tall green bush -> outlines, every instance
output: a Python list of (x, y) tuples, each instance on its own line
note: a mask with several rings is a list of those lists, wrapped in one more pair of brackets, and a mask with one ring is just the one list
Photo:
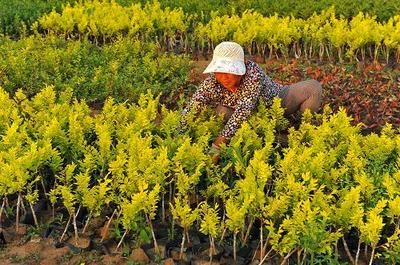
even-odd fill
[(186, 82), (189, 69), (189, 61), (187, 57), (167, 54), (158, 54), (156, 46), (141, 43), (135, 40), (121, 39), (111, 44), (100, 47), (86, 41), (67, 41), (53, 36), (44, 38), (31, 36), (17, 41), (6, 39), (0, 40), (0, 84), (6, 91), (13, 93), (21, 87), (29, 97), (39, 92), (44, 85), (54, 85), (58, 93), (68, 88), (72, 88), (76, 97), (91, 102), (102, 102), (110, 95), (118, 101), (136, 101), (142, 93), (150, 89), (153, 93), (166, 95), (173, 89), (183, 86)]

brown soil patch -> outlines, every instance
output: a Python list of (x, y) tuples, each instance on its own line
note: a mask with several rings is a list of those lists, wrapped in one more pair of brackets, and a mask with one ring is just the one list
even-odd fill
[(190, 82), (197, 84), (204, 80), (206, 78), (207, 74), (203, 74), (204, 69), (207, 67), (211, 60), (199, 60), (197, 61), (192, 61), (192, 65), (189, 78)]
[(126, 263), (124, 259), (120, 256), (116, 256), (106, 255), (107, 256), (103, 256), (102, 263), (102, 264), (107, 265), (115, 265), (124, 264)]
[(70, 251), (67, 247), (59, 248), (54, 248), (52, 240), (48, 239), (40, 239), (32, 242), (28, 242), (24, 244), (21, 244), (17, 242), (13, 242), (0, 252), (0, 264), (22, 264), (26, 265), (35, 264), (41, 264), (45, 265), (56, 264), (60, 262), (64, 256), (68, 254)]
[(45, 250), (45, 257), (41, 260), (40, 265), (51, 265), (56, 263), (56, 261), (66, 256), (70, 253), (70, 251), (68, 247), (58, 248), (58, 249), (53, 247), (52, 245)]

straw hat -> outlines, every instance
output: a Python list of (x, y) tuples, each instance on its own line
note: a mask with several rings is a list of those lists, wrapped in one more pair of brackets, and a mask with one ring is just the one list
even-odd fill
[(242, 47), (238, 43), (232, 42), (222, 42), (216, 46), (213, 53), (213, 59), (204, 71), (203, 73), (210, 73), (214, 72), (229, 73), (237, 75), (245, 75), (246, 69), (244, 62), (244, 52)]

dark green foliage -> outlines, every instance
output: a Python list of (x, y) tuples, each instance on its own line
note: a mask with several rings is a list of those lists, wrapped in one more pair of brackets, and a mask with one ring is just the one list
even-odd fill
[(0, 34), (7, 34), (13, 36), (17, 36), (24, 33), (24, 32), (29, 33), (30, 25), (35, 21), (41, 16), (46, 13), (50, 12), (52, 9), (61, 10), (62, 4), (69, 3), (74, 3), (76, 0), (2, 0), (0, 3)]
[[(208, 18), (211, 11), (217, 11), (221, 14), (230, 14), (233, 12), (240, 13), (248, 9), (252, 9), (264, 15), (271, 15), (277, 13), (283, 16), (292, 15), (298, 18), (308, 18), (315, 12), (319, 13), (323, 10), (325, 10), (332, 6), (335, 6), (338, 14), (349, 18), (357, 15), (360, 11), (375, 15), (381, 20), (386, 20), (395, 15), (400, 11), (400, 6), (398, 0), (310, 0), (305, 0), (301, 1), (295, 0), (239, 0), (235, 1), (221, 0), (214, 1), (214, 0), (203, 1), (199, 0), (188, 1), (180, 0), (160, 0), (161, 6), (182, 7), (185, 12), (199, 14), (203, 12)], [(133, 0), (119, 0), (124, 3), (131, 2)], [(150, 1), (141, 0), (142, 4)]]
[[(361, 11), (377, 16), (378, 20), (384, 21), (400, 12), (400, 6), (397, 0), (324, 0), (320, 1), (314, 0), (306, 0), (302, 1), (292, 0), (287, 0), (283, 1), (277, 0), (240, 0), (236, 1), (220, 0), (209, 0), (205, 1), (199, 0), (188, 1), (180, 0), (160, 0), (162, 7), (181, 7), (185, 12), (202, 16), (204, 21), (208, 21), (211, 17), (211, 11), (217, 11), (220, 15), (225, 14), (240, 13), (248, 9), (252, 9), (264, 15), (271, 15), (277, 13), (283, 16), (292, 15), (299, 18), (307, 18), (315, 12), (318, 13), (334, 5), (338, 15), (342, 15), (349, 18), (355, 16)], [(63, 4), (73, 4), (77, 0), (2, 0), (0, 3), (0, 34), (5, 34), (17, 37), (26, 33), (30, 33), (30, 26), (41, 16), (49, 12), (53, 9), (60, 11)], [(138, 2), (145, 3), (151, 1), (145, 0), (116, 0), (116, 2), (124, 6), (128, 6)]]
[(152, 45), (144, 45), (137, 41), (124, 39), (111, 44), (100, 47), (88, 42), (68, 41), (55, 37), (39, 38), (31, 36), (18, 41), (14, 41), (6, 39), (0, 40), (0, 86), (9, 92), (13, 93), (21, 87), (29, 97), (34, 95), (42, 89), (44, 85), (54, 85), (58, 92), (72, 87), (75, 96), (81, 99), (85, 99), (89, 102), (103, 102), (108, 96), (112, 96), (118, 101), (136, 101), (141, 94), (149, 89), (154, 93), (169, 94), (171, 90), (185, 85), (189, 68), (189, 61), (186, 57), (158, 53), (156, 47)]

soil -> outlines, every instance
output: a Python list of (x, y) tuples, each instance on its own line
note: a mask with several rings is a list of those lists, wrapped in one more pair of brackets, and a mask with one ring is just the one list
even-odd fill
[(36, 265), (38, 264), (43, 265), (66, 264), (66, 265), (85, 264), (109, 265), (111, 264), (116, 265), (128, 263), (128, 258), (123, 257), (119, 254), (111, 255), (104, 255), (95, 251), (90, 251), (74, 254), (68, 246), (65, 246), (60, 248), (56, 248), (52, 239), (46, 239), (40, 238), (40, 239), (23, 243), (16, 241), (9, 244), (0, 250), (0, 265), (9, 265), (13, 264), (30, 265)]
[(199, 84), (200, 82), (206, 78), (207, 74), (204, 74), (202, 73), (211, 61), (212, 60), (200, 60), (196, 61), (192, 61), (192, 68), (190, 72), (189, 80), (195, 84)]
[[(31, 225), (20, 224), (18, 234), (12, 221), (4, 217), (1, 223), (10, 225), (0, 230), (0, 236), (6, 242), (0, 242), (0, 265), (18, 264), (23, 265), (58, 265), (93, 264), (100, 265), (139, 264), (209, 264), (209, 246), (208, 237), (196, 231), (189, 231), (190, 241), (184, 249), (183, 260), (179, 260), (181, 235), (182, 229), (176, 226), (175, 240), (168, 240), (169, 231), (167, 226), (160, 221), (155, 220), (154, 224), (160, 254), (156, 256), (154, 247), (152, 243), (139, 245), (133, 240), (127, 238), (120, 248), (116, 251), (118, 240), (114, 238), (108, 239), (101, 243), (101, 231), (108, 220), (104, 217), (93, 218), (85, 234), (79, 234), (79, 241), (75, 242), (72, 225), (68, 231), (63, 242), (58, 242), (64, 227), (51, 220), (52, 213), (46, 210), (41, 212), (40, 216), (42, 220), (48, 220), (42, 228), (38, 229)], [(259, 230), (254, 226), (250, 234), (250, 240), (248, 245), (237, 249), (237, 264), (257, 264), (258, 234)], [(218, 245), (211, 264), (217, 265), (221, 264), (233, 264), (231, 245)], [(278, 255), (274, 255), (264, 264), (273, 265), (280, 264), (280, 259)], [(341, 245), (338, 246), (340, 260), (348, 260)], [(359, 265), (367, 264), (362, 254)], [(81, 222), (78, 226), (78, 230), (82, 231), (83, 226)], [(354, 242), (348, 241), (349, 245), (353, 248)]]
[(69, 260), (70, 256), (69, 255), (70, 251), (68, 247), (54, 248), (52, 240), (39, 238), (35, 240), (30, 241), (24, 244), (17, 241), (12, 242), (6, 246), (8, 247), (2, 249), (0, 253), (0, 264), (41, 264), (45, 265), (56, 264), (62, 264)]

